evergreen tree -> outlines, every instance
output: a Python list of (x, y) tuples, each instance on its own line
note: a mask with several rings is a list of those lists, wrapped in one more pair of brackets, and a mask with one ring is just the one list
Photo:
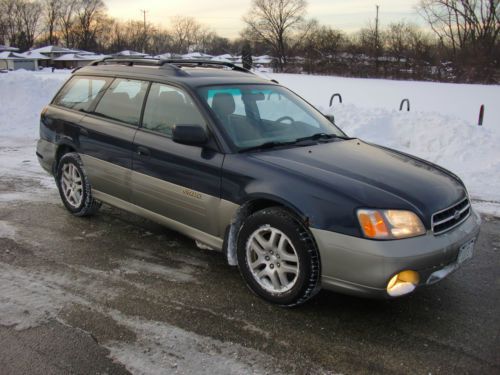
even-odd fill
[(253, 64), (252, 57), (252, 49), (249, 41), (245, 41), (242, 47), (242, 52), (241, 50), (242, 58), (242, 63), (244, 68), (247, 69), (251, 69)]

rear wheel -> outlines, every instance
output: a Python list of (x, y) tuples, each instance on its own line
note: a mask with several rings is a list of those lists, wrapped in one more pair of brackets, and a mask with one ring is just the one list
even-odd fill
[(61, 157), (57, 167), (56, 180), (61, 198), (65, 206), (70, 212), (76, 216), (88, 216), (93, 214), (100, 208), (101, 203), (95, 200), (92, 196), (90, 183), (83, 167), (82, 161), (77, 153), (67, 153)]
[(278, 207), (272, 207), (254, 213), (246, 220), (241, 229), (238, 238), (238, 264), (241, 273), (251, 290), (266, 300), (284, 306), (293, 306), (303, 303), (313, 296), (319, 289), (320, 271), (319, 255), (312, 237), (304, 225), (287, 211)]

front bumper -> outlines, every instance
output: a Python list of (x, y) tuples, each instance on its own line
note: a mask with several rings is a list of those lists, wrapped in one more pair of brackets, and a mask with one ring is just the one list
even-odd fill
[(481, 218), (472, 210), (470, 215), (461, 225), (446, 233), (436, 236), (431, 233), (422, 236), (406, 239), (386, 241), (375, 241), (312, 228), (311, 230), (319, 249), (322, 269), (322, 286), (326, 289), (337, 291), (344, 293), (377, 298), (389, 298), (386, 288), (388, 282), (393, 275), (404, 270), (410, 270), (417, 271), (420, 276), (419, 286), (436, 282), (445, 277), (459, 267), (457, 259), (460, 246), (478, 236)]

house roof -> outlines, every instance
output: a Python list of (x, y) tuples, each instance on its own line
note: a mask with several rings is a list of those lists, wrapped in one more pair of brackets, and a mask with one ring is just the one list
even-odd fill
[(113, 55), (118, 56), (139, 56), (143, 57), (148, 56), (147, 54), (138, 52), (137, 51), (127, 50), (123, 50), (125, 51), (121, 51)]
[(191, 52), (193, 53), (189, 53), (182, 55), (183, 60), (184, 59), (202, 59), (214, 57), (211, 55), (199, 52)]
[(99, 55), (91, 54), (93, 55), (88, 54), (68, 53), (70, 54), (65, 54), (54, 59), (54, 61), (91, 61), (104, 58), (109, 56), (105, 55)]
[(21, 54), (15, 52), (9, 51), (3, 51), (5, 52), (0, 52), (0, 59), (5, 60), (35, 60), (33, 59), (27, 58)]
[(48, 60), (51, 58), (47, 57), (47, 56), (35, 51), (26, 51), (26, 52), (19, 54), (27, 58), (39, 60)]
[(40, 48), (34, 49), (30, 52), (37, 52), (43, 54), (54, 54), (52, 53), (59, 54), (78, 53), (79, 51), (61, 47), (49, 45), (49, 46), (42, 47)]
[(19, 51), (19, 48), (14, 47), (10, 46), (0, 45), (0, 52), (5, 51)]

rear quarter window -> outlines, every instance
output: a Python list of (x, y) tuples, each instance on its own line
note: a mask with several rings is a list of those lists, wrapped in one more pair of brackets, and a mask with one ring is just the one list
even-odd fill
[(102, 77), (73, 77), (65, 86), (54, 101), (54, 104), (71, 109), (82, 111), (88, 111), (92, 106), (97, 98), (105, 89), (110, 80)]

